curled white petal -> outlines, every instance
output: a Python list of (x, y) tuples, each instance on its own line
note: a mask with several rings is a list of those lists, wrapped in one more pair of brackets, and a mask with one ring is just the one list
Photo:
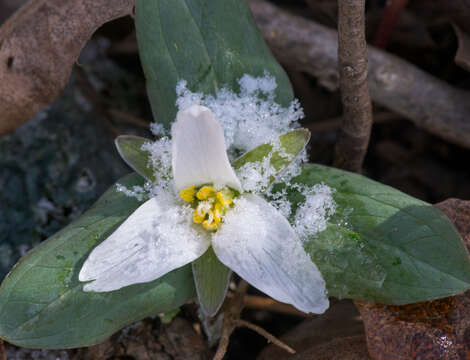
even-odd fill
[(240, 182), (231, 166), (227, 155), (224, 137), (223, 130), (213, 114), (208, 108), (198, 105), (194, 105), (186, 109), (178, 112), (176, 121), (172, 127), (172, 162), (173, 174), (175, 185), (177, 191), (192, 185), (200, 185), (208, 183), (212, 183), (220, 186), (226, 185), (239, 191), (242, 191)]
[(112, 234), (92, 251), (83, 266), (79, 274), (79, 281), (93, 281), (84, 285), (84, 291), (93, 291), (98, 292), (113, 291), (132, 284), (149, 282), (158, 278), (173, 270), (191, 262), (203, 254), (207, 249), (210, 243), (209, 237), (203, 232), (195, 228), (192, 223), (191, 208), (179, 205), (169, 196), (165, 195), (150, 199), (141, 206)]
[(252, 285), (275, 299), (292, 305), (304, 312), (323, 313), (329, 306), (324, 280), (317, 268), (303, 248), (301, 243), (288, 222), (278, 211), (262, 198), (251, 194), (244, 194), (236, 203), (234, 208), (226, 214), (224, 225), (213, 235), (212, 244), (215, 252), (220, 261), (230, 268)]

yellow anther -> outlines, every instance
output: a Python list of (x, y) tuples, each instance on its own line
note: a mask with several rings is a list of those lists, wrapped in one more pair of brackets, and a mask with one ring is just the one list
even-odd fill
[(201, 224), (207, 231), (215, 231), (221, 226), (224, 215), (233, 202), (234, 194), (230, 189), (224, 189), (216, 192), (213, 186), (203, 186), (197, 191), (194, 186), (193, 186), (180, 190), (180, 196), (184, 201), (193, 203), (192, 205), (195, 209), (193, 215), (193, 219), (194, 223)]
[(198, 223), (199, 224), (203, 222), (205, 218), (205, 216), (201, 216), (195, 211), (193, 215), (193, 219), (194, 223)]
[(219, 191), (216, 195), (217, 199), (222, 205), (224, 208), (228, 208), (233, 202), (233, 200), (234, 194), (229, 190), (224, 190), (226, 189)]
[(207, 220), (203, 222), (203, 227), (207, 230), (212, 231), (217, 229), (219, 225), (214, 222), (209, 222), (209, 220)]
[(194, 209), (193, 221), (198, 224), (202, 223), (206, 218), (206, 216), (210, 213), (212, 208), (212, 204), (208, 201), (201, 201), (198, 205), (196, 209), (195, 211)]
[(214, 221), (217, 221), (215, 222), (220, 223), (222, 219), (222, 216), (225, 215), (225, 212), (222, 204), (220, 203), (216, 203), (214, 207), (213, 213)]
[(197, 192), (196, 197), (200, 200), (206, 200), (215, 195), (215, 190), (213, 187), (209, 186), (204, 186)]
[(196, 192), (195, 187), (194, 185), (187, 188), (183, 189), (179, 192), (180, 197), (185, 201), (188, 202), (193, 202), (195, 198), (195, 194)]
[(214, 216), (214, 211), (210, 211), (208, 214), (208, 218), (203, 223), (203, 227), (207, 230), (216, 230), (218, 227), (221, 219), (216, 219)]

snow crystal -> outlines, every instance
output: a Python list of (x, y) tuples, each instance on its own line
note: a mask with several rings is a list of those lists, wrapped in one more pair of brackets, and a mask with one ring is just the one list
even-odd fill
[(172, 185), (172, 142), (168, 137), (164, 137), (154, 142), (147, 142), (142, 146), (142, 150), (150, 152), (151, 156), (148, 166), (154, 170), (154, 175), (155, 179), (153, 183), (153, 195), (170, 189)]
[(283, 188), (280, 192), (274, 193), (269, 193), (270, 197), (271, 197), (270, 202), (285, 218), (289, 218), (291, 214), (292, 210), (292, 206), (291, 202), (287, 199), (287, 192), (286, 188)]
[(166, 131), (164, 125), (159, 123), (153, 122), (150, 125), (150, 131), (156, 136), (165, 135), (166, 133)]
[(192, 105), (197, 104), (210, 108), (223, 127), (227, 149), (231, 159), (261, 144), (266, 143), (276, 138), (283, 133), (299, 126), (298, 120), (304, 116), (298, 100), (293, 101), (289, 107), (285, 108), (274, 102), (275, 92), (277, 86), (275, 78), (266, 73), (263, 77), (254, 77), (246, 74), (239, 80), (240, 90), (239, 95), (225, 88), (221, 89), (215, 96), (192, 92), (188, 89), (186, 80), (181, 80), (176, 87), (178, 109), (182, 110)]
[(332, 196), (334, 190), (324, 184), (317, 184), (311, 187), (300, 186), (303, 195), (305, 196), (305, 200), (297, 209), (294, 220), (294, 229), (301, 239), (304, 239), (326, 229), (328, 220), (335, 212), (336, 208), (336, 204)]
[(138, 201), (142, 201), (146, 195), (144, 188), (140, 186), (133, 186), (132, 188), (128, 188), (125, 186), (121, 184), (117, 183), (116, 186), (116, 190), (123, 193), (127, 196), (136, 198)]
[(268, 155), (258, 162), (248, 162), (236, 171), (238, 177), (242, 185), (242, 188), (246, 191), (259, 193), (264, 191), (268, 187), (270, 183), (270, 178), (276, 174), (276, 170), (271, 164), (271, 156)]
[[(257, 193), (261, 193), (268, 189), (272, 181), (279, 176), (278, 170), (272, 164), (273, 157), (275, 155), (288, 161), (294, 161), (294, 155), (286, 152), (286, 149), (282, 146), (278, 136), (270, 142), (271, 148), (270, 152), (259, 161), (253, 162), (248, 162), (236, 170), (237, 175), (241, 182), (244, 190)], [(288, 167), (283, 173), (282, 179), (286, 180), (290, 180), (292, 176), (299, 173), (301, 164), (304, 158), (300, 156), (300, 161)]]
[(241, 88), (246, 93), (252, 95), (256, 95), (260, 92), (269, 96), (272, 100), (274, 97), (274, 92), (277, 87), (277, 84), (275, 78), (266, 73), (264, 77), (254, 77), (248, 74), (243, 75), (241, 79), (239, 80), (239, 84)]

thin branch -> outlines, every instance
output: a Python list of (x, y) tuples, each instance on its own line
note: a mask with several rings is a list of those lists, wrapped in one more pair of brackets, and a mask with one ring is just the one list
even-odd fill
[(5, 352), (4, 342), (1, 338), (0, 341), (0, 360), (7, 360), (7, 358)]
[(235, 323), (237, 327), (246, 327), (256, 332), (267, 339), (270, 342), (283, 349), (289, 353), (291, 354), (295, 354), (296, 352), (295, 350), (262, 328), (261, 327), (241, 319), (238, 319)]
[[(368, 81), (371, 96), (373, 101), (409, 119), (416, 125), (452, 143), (465, 147), (470, 149), (470, 122), (467, 117), (470, 112), (470, 92), (455, 88), (397, 57), (370, 46), (368, 52)], [(337, 32), (301, 17), (292, 15), (263, 0), (249, 0), (257, 24), (277, 58), (285, 65), (315, 76), (320, 84), (331, 90), (336, 90), (338, 86)]]
[(245, 305), (246, 293), (248, 289), (249, 285), (246, 281), (242, 280), (239, 285), (235, 294), (226, 301), (223, 306), (223, 312), (224, 316), (221, 336), (217, 350), (213, 360), (222, 360), (226, 353), (229, 343), (230, 336), (236, 328), (242, 326), (251, 329), (267, 339), (269, 341), (292, 354), (296, 353), (292, 348), (265, 330), (258, 326), (241, 319), (240, 318), (241, 313)]
[(338, 0), (338, 52), (341, 96), (343, 105), (343, 117), (340, 137), (336, 146), (335, 159), (334, 163), (337, 167), (360, 173), (369, 141), (372, 123), (372, 109), (367, 80), (367, 63), (365, 31), (365, 0)]
[(229, 340), (231, 335), (236, 327), (236, 321), (239, 320), (242, 311), (244, 306), (244, 298), (247, 291), (250, 285), (245, 281), (241, 280), (235, 293), (234, 296), (227, 300), (223, 306), (224, 308), (222, 309), (224, 314), (222, 331), (221, 336), (217, 350), (213, 360), (222, 360), (227, 350), (229, 344)]
[(217, 349), (216, 353), (214, 356), (213, 360), (222, 360), (226, 353), (228, 348), (230, 337), (233, 331), (233, 327), (229, 325), (225, 317), (223, 321), (223, 326), (220, 340)]

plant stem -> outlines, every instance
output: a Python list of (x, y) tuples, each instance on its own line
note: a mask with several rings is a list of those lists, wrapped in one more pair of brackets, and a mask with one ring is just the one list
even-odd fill
[(338, 0), (338, 57), (340, 81), (340, 87), (343, 106), (343, 117), (340, 138), (336, 146), (334, 166), (356, 172), (360, 172), (368, 146), (372, 122), (372, 109), (367, 80), (367, 63), (365, 31), (365, 0)]

